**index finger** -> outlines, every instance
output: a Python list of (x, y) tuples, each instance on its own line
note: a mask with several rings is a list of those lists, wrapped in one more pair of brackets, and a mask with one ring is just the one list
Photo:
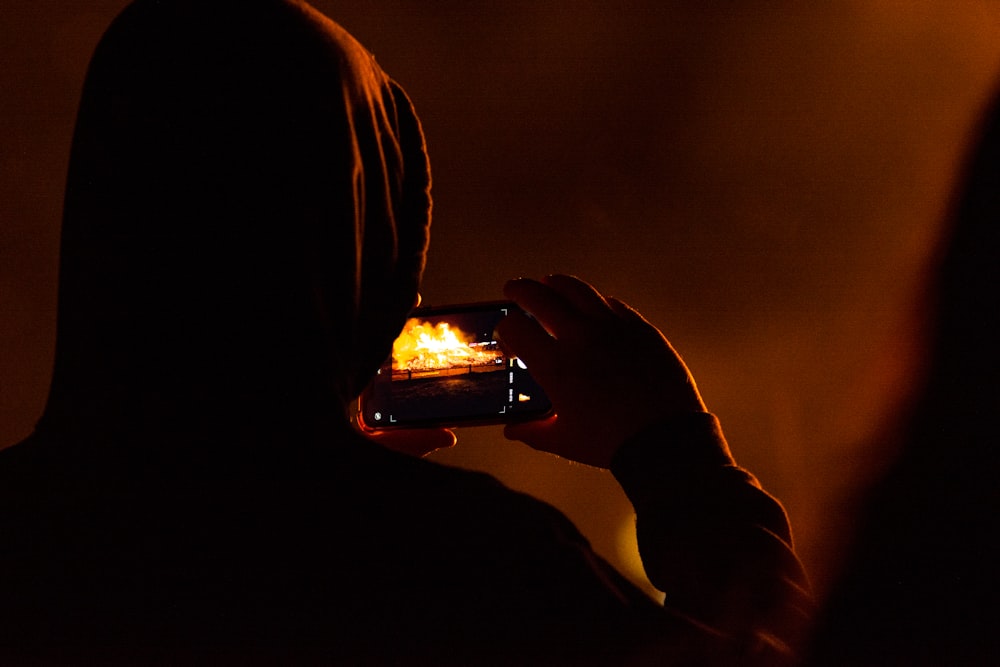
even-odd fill
[(509, 353), (516, 355), (532, 368), (533, 375), (544, 375), (556, 352), (556, 341), (544, 328), (538, 321), (516, 310), (502, 319), (497, 326), (496, 332), (504, 349)]
[[(557, 339), (566, 334), (585, 326), (588, 318), (594, 314), (585, 312), (580, 306), (585, 300), (572, 298), (562, 292), (558, 284), (552, 285), (531, 279), (522, 278), (509, 281), (504, 288), (504, 295), (517, 303), (520, 307), (531, 315), (553, 336)], [(599, 307), (592, 301), (584, 307), (594, 311)], [(610, 309), (604, 301), (603, 307), (610, 313)]]
[(602, 318), (612, 315), (613, 311), (608, 301), (593, 285), (573, 275), (555, 274), (544, 277), (542, 283), (554, 289), (573, 306), (581, 312), (592, 317)]

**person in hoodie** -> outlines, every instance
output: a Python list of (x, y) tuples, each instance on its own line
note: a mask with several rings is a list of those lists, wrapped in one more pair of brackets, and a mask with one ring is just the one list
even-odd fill
[[(508, 347), (528, 360), (556, 405), (557, 417), (508, 432), (537, 447), (613, 471), (636, 507), (641, 555), (651, 580), (666, 592), (666, 605), (656, 604), (603, 561), (562, 513), (491, 478), (395, 451), (353, 429), (349, 407), (383, 361), (417, 298), (430, 227), (430, 171), (419, 122), (405, 93), (348, 33), (308, 5), (294, 0), (136, 0), (113, 22), (96, 49), (85, 82), (70, 159), (62, 229), (56, 356), (49, 400), (32, 436), (0, 453), (0, 663), (101, 663), (474, 664), (782, 663), (787, 660), (810, 601), (784, 512), (750, 474), (735, 466), (716, 419), (706, 411), (689, 372), (661, 334), (633, 310), (572, 277), (512, 281), (505, 290), (538, 318), (511, 318), (501, 331)], [(624, 420), (588, 392), (597, 390), (572, 359), (612, 340), (626, 357), (607, 361), (604, 389), (644, 402), (647, 421)], [(454, 441), (446, 430), (410, 435), (419, 450)]]

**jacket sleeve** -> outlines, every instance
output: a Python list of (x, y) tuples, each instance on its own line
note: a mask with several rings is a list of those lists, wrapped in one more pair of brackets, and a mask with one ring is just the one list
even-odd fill
[(638, 545), (645, 569), (652, 584), (665, 593), (665, 606), (700, 622), (723, 634), (748, 654), (792, 654), (806, 630), (814, 608), (807, 577), (794, 552), (789, 522), (780, 503), (762, 489), (755, 477), (735, 464), (716, 417), (705, 412), (680, 415), (646, 430), (624, 444), (612, 463), (612, 471), (635, 508)]

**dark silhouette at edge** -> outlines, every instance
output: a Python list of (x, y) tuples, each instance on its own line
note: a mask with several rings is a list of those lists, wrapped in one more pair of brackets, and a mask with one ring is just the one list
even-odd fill
[(1000, 96), (983, 115), (978, 138), (958, 182), (958, 189), (938, 254), (931, 267), (925, 313), (927, 330), (921, 334), (925, 351), (919, 363), (922, 379), (895, 432), (901, 451), (880, 482), (872, 488), (864, 505), (853, 547), (821, 615), (809, 664), (825, 665), (992, 665), (1000, 654), (998, 595), (1000, 486), (995, 478), (1000, 461), (995, 422), (1000, 412), (1000, 306), (996, 298), (1000, 272)]

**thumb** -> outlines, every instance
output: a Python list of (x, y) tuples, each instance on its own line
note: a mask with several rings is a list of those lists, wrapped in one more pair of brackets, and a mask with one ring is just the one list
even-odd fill
[(544, 419), (531, 421), (508, 423), (504, 428), (504, 435), (506, 439), (521, 441), (535, 449), (546, 450), (542, 443), (550, 439), (557, 420), (557, 415), (552, 415)]
[(380, 431), (368, 434), (370, 438), (382, 446), (388, 449), (417, 457), (422, 457), (440, 449), (447, 448), (455, 445), (457, 440), (453, 431), (446, 429), (402, 429), (398, 430)]

